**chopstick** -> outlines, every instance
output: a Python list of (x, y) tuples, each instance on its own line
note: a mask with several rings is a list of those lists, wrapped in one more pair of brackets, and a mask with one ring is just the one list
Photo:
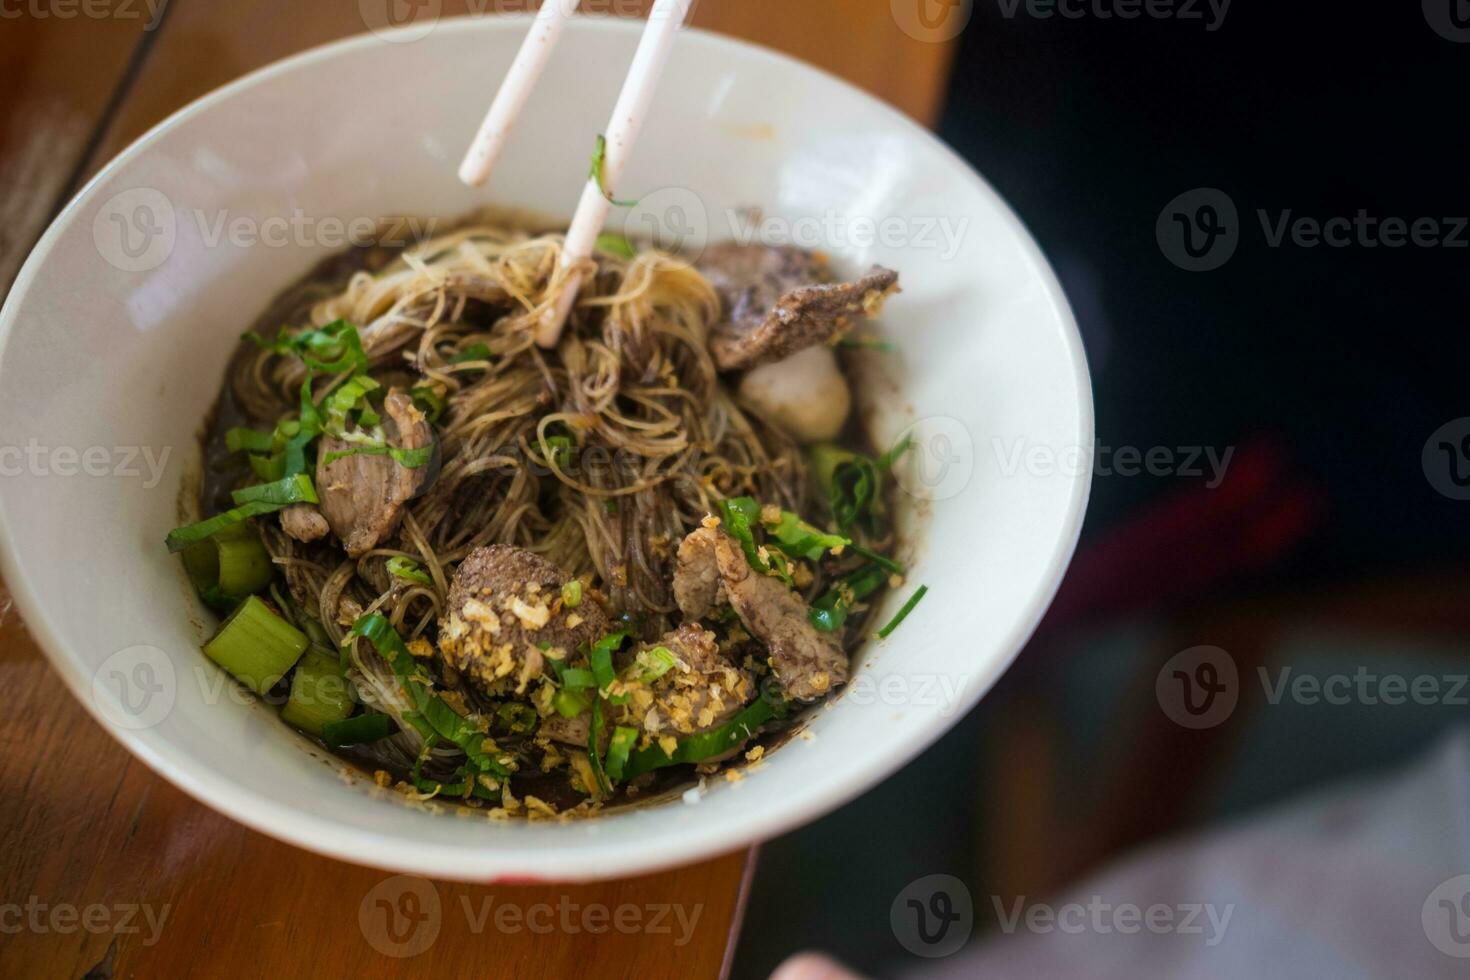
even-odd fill
[(606, 131), (606, 149), (600, 181), (597, 174), (590, 175), (565, 240), (560, 269), (564, 279), (557, 302), (537, 326), (535, 340), (543, 348), (555, 348), (584, 280), (581, 264), (591, 257), (598, 237), (606, 222), (618, 182), (624, 173), (670, 53), (676, 31), (683, 24), (693, 0), (656, 0), (644, 33)]
[(459, 168), (459, 179), (469, 186), (480, 186), (485, 182), (502, 152), (514, 126), (577, 7), (577, 0), (545, 0)]

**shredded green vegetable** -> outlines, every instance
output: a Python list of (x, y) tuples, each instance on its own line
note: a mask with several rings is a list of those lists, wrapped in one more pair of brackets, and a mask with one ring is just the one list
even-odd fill
[(889, 623), (879, 630), (877, 634), (880, 639), (886, 639), (904, 620), (912, 611), (927, 593), (928, 589), (927, 585), (921, 585)]
[(604, 172), (606, 158), (607, 142), (605, 134), (598, 134), (588, 179), (594, 180), (604, 197), (611, 203), (618, 207), (632, 207), (637, 205), (638, 200), (622, 201), (613, 198), (606, 185)]
[(638, 729), (632, 727), (618, 726), (614, 730), (609, 742), (604, 769), (607, 775), (613, 782), (622, 781), (630, 753), (638, 737)]
[(328, 722), (323, 726), (322, 739), (330, 748), (341, 748), (370, 743), (395, 734), (399, 730), (389, 715), (376, 713), (365, 713), (344, 720)]
[(598, 744), (598, 739), (602, 726), (601, 698), (593, 698), (592, 702), (587, 749), (589, 758), (600, 795), (604, 797), (611, 797), (612, 790), (601, 759)]
[(626, 237), (612, 233), (603, 233), (596, 239), (596, 247), (599, 251), (630, 260), (636, 256), (636, 249)]
[(469, 719), (459, 714), (432, 690), (432, 680), (421, 665), (417, 663), (389, 621), (378, 611), (359, 618), (344, 641), (341, 653), (343, 665), (351, 663), (351, 645), (359, 638), (367, 639), (392, 668), (418, 710), (403, 712), (403, 720), (425, 737), (435, 735), (456, 745), (467, 756), (469, 769), (503, 778), (508, 777), (511, 770), (500, 759), (494, 743)]
[(490, 362), (492, 354), (487, 344), (483, 342), (477, 342), (466, 347), (461, 351), (450, 358), (449, 363), (453, 365), (480, 362)]
[(711, 731), (680, 739), (673, 753), (669, 753), (656, 741), (632, 754), (625, 771), (626, 778), (631, 779), (650, 771), (678, 764), (692, 764), (720, 755), (738, 746), (756, 734), (765, 723), (785, 712), (785, 704), (777, 699), (763, 695), (744, 709), (730, 722)]
[(432, 587), (433, 581), (427, 572), (422, 569), (418, 562), (404, 556), (393, 556), (386, 561), (386, 568), (391, 576), (418, 584)]

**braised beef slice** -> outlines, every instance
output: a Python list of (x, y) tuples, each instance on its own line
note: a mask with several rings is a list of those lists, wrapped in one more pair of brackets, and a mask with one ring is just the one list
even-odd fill
[(834, 637), (815, 628), (809, 621), (807, 603), (778, 579), (755, 572), (735, 540), (718, 528), (702, 527), (686, 537), (679, 550), (674, 587), (676, 599), (687, 618), (698, 619), (711, 613), (721, 601), (727, 600), (750, 633), (767, 646), (773, 670), (788, 698), (805, 701), (821, 698), (848, 679), (849, 659)]
[(721, 296), (724, 317), (711, 333), (710, 348), (718, 367), (724, 371), (743, 370), (781, 360), (799, 351), (830, 340), (854, 316), (875, 314), (883, 298), (897, 286), (898, 273), (876, 265), (854, 283), (834, 283), (826, 261), (800, 248), (726, 243), (707, 248), (697, 267)]
[[(409, 469), (387, 454), (375, 455), (360, 452), (327, 462), (334, 454), (353, 450), (353, 444), (337, 437), (322, 437), (316, 480), (321, 512), (351, 558), (360, 557), (394, 534), (401, 520), (403, 507), (432, 479), (432, 463)], [(398, 449), (415, 450), (433, 445), (433, 428), (409, 396), (397, 388), (390, 390), (384, 400), (383, 427), (387, 445)]]
[(301, 543), (310, 543), (319, 540), (331, 532), (330, 526), (316, 506), (304, 503), (291, 505), (280, 512), (280, 523), (286, 534)]

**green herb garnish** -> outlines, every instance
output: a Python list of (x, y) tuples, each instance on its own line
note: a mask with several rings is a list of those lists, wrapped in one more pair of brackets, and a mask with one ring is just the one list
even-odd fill
[(604, 173), (606, 157), (607, 141), (604, 134), (599, 134), (589, 173), (589, 179), (595, 181), (600, 191), (608, 201), (618, 207), (629, 208), (637, 205), (638, 200), (622, 201), (614, 199), (606, 186)]
[(877, 632), (877, 636), (881, 639), (886, 639), (904, 620), (912, 611), (926, 594), (928, 590), (927, 585), (921, 585), (903, 606), (890, 622)]
[(386, 561), (386, 568), (391, 576), (432, 588), (433, 582), (429, 574), (414, 560), (404, 556), (393, 556)]
[(596, 239), (596, 248), (600, 251), (627, 259), (632, 259), (636, 257), (636, 249), (626, 237), (613, 233), (603, 233)]

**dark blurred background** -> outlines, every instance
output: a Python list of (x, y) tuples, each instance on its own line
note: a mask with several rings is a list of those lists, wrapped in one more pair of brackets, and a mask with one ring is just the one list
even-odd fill
[[(1468, 713), (1463, 704), (1268, 703), (1255, 668), (1313, 674), (1437, 675), (1464, 671), (1467, 568), (1462, 532), (1470, 504), (1457, 499), (1452, 463), (1470, 469), (1469, 423), (1430, 437), (1470, 413), (1464, 369), (1470, 352), (1470, 197), (1466, 185), (1467, 134), (1458, 105), (1470, 74), (1470, 45), (1440, 36), (1429, 19), (1470, 43), (1432, 4), (1233, 3), (1222, 21), (1201, 1), (1202, 20), (1100, 18), (1091, 0), (1082, 18), (1040, 18), (1000, 0), (977, 0), (959, 48), (940, 131), (1016, 208), (1056, 267), (1081, 322), (1095, 388), (1099, 447), (1235, 450), (1223, 482), (1211, 489), (1200, 476), (1098, 473), (1077, 559), (1049, 617), (1001, 685), (927, 754), (851, 806), (763, 848), (734, 975), (763, 978), (791, 951), (819, 947), (880, 976), (921, 966), (888, 929), (889, 905), (908, 882), (931, 872), (957, 875), (976, 897), (977, 938), (996, 933), (989, 895), (1046, 895), (1148, 842), (1256, 812), (1321, 784), (1407, 762)], [(1220, 723), (1195, 731), (1171, 722), (1154, 691), (1161, 666), (1197, 644), (1225, 649), (1242, 676), (1238, 706)], [(1155, 231), (1166, 205), (1201, 187), (1222, 190), (1238, 211), (1236, 253), (1214, 271), (1188, 272), (1171, 262)], [(1447, 247), (1271, 244), (1259, 217), (1355, 218), (1362, 209), (1375, 219), (1432, 219)]]

